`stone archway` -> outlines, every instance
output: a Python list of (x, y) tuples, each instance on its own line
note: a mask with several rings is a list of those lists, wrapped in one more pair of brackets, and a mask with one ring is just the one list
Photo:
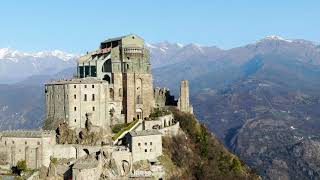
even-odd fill
[(137, 119), (143, 119), (143, 113), (142, 109), (138, 108), (140, 109), (136, 109), (136, 115)]

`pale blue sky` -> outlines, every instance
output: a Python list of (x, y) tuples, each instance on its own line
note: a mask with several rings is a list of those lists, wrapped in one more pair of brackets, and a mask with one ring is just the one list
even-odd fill
[(222, 48), (230, 48), (256, 41), (268, 35), (276, 34), (288, 38), (300, 38), (320, 42), (320, 0), (222, 0), (218, 1), (210, 0), (157, 0), (89, 0), (4, 0), (0, 0), (0, 47), (9, 47), (21, 50), (32, 51), (59, 49), (71, 52), (80, 53), (96, 48), (101, 40), (106, 38), (131, 33), (135, 33), (143, 37), (149, 42), (157, 42), (167, 40), (171, 42), (180, 42), (184, 44), (192, 42), (204, 45), (215, 45)]

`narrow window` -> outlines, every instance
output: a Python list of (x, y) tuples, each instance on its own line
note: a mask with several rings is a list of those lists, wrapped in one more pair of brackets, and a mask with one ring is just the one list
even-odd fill
[(87, 101), (87, 94), (84, 94), (84, 101)]
[(77, 107), (74, 107), (74, 111), (78, 110), (77, 109)]
[(74, 119), (74, 122), (76, 122), (76, 119)]
[(74, 88), (76, 88), (76, 85), (74, 85)]
[(93, 105), (92, 110), (95, 111), (95, 107)]
[(87, 88), (87, 85), (84, 85), (84, 88)]
[(149, 152), (152, 152), (152, 149), (150, 149)]
[(27, 145), (27, 141), (25, 141), (25, 145)]
[(145, 145), (147, 145), (147, 142), (145, 142)]
[(92, 94), (92, 101), (95, 101), (95, 94)]
[(141, 146), (141, 143), (138, 143), (138, 146)]
[(152, 145), (152, 142), (150, 142), (150, 145)]
[(120, 88), (119, 91), (119, 97), (122, 97), (122, 88)]
[(74, 99), (76, 99), (76, 93), (74, 96)]
[(145, 152), (147, 152), (147, 149), (145, 149)]
[(94, 85), (92, 85), (92, 88), (94, 88)]
[(109, 93), (110, 99), (113, 100), (114, 100), (114, 91), (111, 87), (109, 91)]

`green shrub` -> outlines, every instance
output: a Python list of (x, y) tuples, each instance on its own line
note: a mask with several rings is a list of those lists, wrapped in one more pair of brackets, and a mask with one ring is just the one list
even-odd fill
[(155, 118), (171, 114), (171, 113), (168, 109), (164, 108), (154, 108), (150, 114), (149, 116), (151, 119), (155, 119)]
[(52, 158), (50, 159), (53, 164), (57, 164), (58, 160), (57, 158)]
[(164, 151), (168, 151), (173, 162), (177, 167), (185, 169), (183, 177), (178, 177), (183, 180), (185, 176), (191, 179), (244, 179), (248, 180), (255, 179), (261, 179), (246, 166), (242, 164), (238, 158), (227, 150), (219, 140), (206, 128), (204, 124), (200, 124), (192, 114), (182, 112), (173, 107), (171, 110), (174, 115), (174, 119), (178, 121), (182, 130), (185, 132), (186, 137), (182, 136), (183, 135), (163, 139), (163, 145)]
[(16, 166), (12, 167), (12, 171), (14, 174), (21, 175), (22, 172), (26, 172), (28, 170), (27, 167), (26, 161), (22, 160), (24, 161), (18, 161)]
[(242, 168), (241, 165), (242, 167), (240, 160), (238, 158), (234, 158), (232, 159), (232, 163), (231, 167), (234, 172), (239, 174), (240, 172), (241, 174)]

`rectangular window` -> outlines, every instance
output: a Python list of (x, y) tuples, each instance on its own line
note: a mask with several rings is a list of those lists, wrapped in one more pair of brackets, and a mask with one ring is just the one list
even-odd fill
[(145, 149), (145, 152), (147, 152), (147, 149)]
[(92, 94), (92, 101), (95, 101), (95, 94)]
[(150, 142), (150, 145), (152, 145), (152, 142)]
[(87, 94), (84, 94), (84, 101), (87, 101)]
[(74, 96), (74, 99), (76, 99), (76, 93)]
[(74, 111), (78, 110), (77, 109), (77, 107), (74, 107)]
[(84, 88), (87, 88), (87, 85), (84, 85)]
[(138, 143), (138, 146), (142, 145), (140, 144), (142, 143)]
[(95, 107), (93, 105), (92, 110), (95, 111)]
[(145, 145), (147, 145), (147, 142), (145, 142)]
[(92, 85), (92, 88), (94, 88), (94, 85)]
[(76, 88), (76, 85), (74, 85), (74, 88)]

